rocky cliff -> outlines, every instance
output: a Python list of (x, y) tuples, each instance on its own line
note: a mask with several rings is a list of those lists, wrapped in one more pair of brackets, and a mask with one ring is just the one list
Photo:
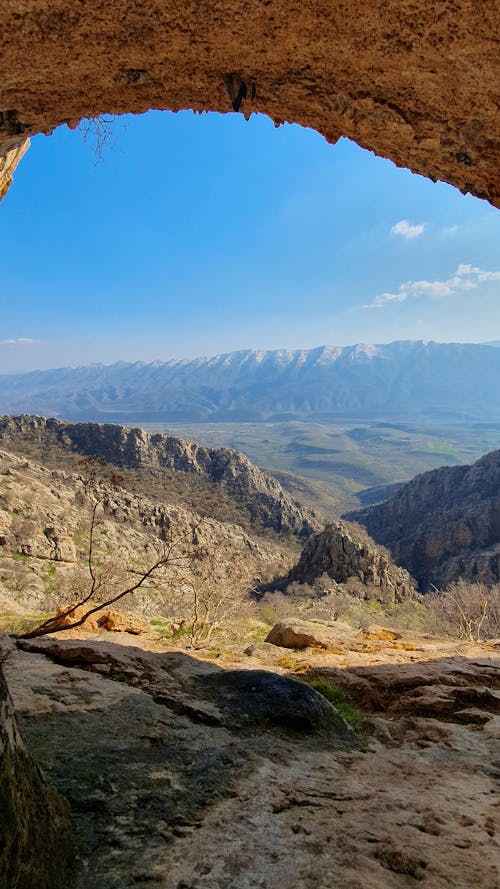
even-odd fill
[(362, 597), (368, 599), (374, 598), (385, 604), (391, 605), (415, 597), (415, 585), (408, 572), (393, 563), (388, 552), (371, 540), (363, 529), (348, 522), (338, 521), (328, 525), (321, 533), (311, 536), (304, 546), (299, 560), (286, 577), (280, 581), (280, 587), (285, 588), (292, 582), (313, 585), (322, 575), (326, 575), (338, 584), (349, 583), (351, 590)]
[(55, 419), (24, 415), (0, 418), (0, 447), (41, 460), (47, 465), (59, 466), (69, 453), (101, 458), (118, 467), (140, 472), (140, 493), (151, 493), (154, 487), (155, 495), (166, 501), (203, 511), (218, 519), (250, 524), (255, 531), (258, 527), (304, 538), (320, 527), (319, 519), (305, 507), (290, 498), (274, 478), (260, 470), (238, 451), (222, 448), (209, 448), (168, 435), (148, 433), (141, 429), (128, 429), (121, 426), (63, 422)]
[(70, 889), (74, 884), (76, 869), (76, 852), (70, 821), (69, 807), (64, 799), (48, 784), (25, 745), (19, 731), (12, 704), (2, 670), (2, 659), (7, 655), (4, 650), (0, 655), (0, 889)]
[(364, 525), (375, 541), (388, 547), (395, 561), (406, 568), (417, 579), (422, 590), (428, 590), (430, 586), (442, 587), (459, 578), (491, 584), (500, 582), (500, 450), (486, 455), (472, 465), (445, 467), (422, 474), (406, 484), (385, 502), (348, 515)]

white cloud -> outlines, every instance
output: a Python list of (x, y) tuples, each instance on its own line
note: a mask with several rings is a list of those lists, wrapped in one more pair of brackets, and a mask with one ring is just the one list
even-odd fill
[(400, 235), (408, 240), (415, 238), (421, 235), (424, 231), (425, 226), (422, 224), (413, 225), (408, 222), (408, 220), (401, 220), (391, 227), (390, 233), (393, 234)]
[(35, 344), (41, 341), (32, 338), (28, 338), (20, 337), (21, 338), (0, 339), (0, 346), (27, 346)]
[(447, 236), (452, 236), (456, 234), (460, 229), (461, 228), (457, 225), (454, 225), (447, 227), (442, 230), (442, 233)]
[(491, 272), (482, 270), (469, 264), (460, 264), (456, 272), (457, 276), (472, 276), (476, 277), (478, 282), (495, 281), (500, 279), (500, 271)]
[(400, 303), (412, 298), (420, 298), (443, 299), (475, 289), (482, 283), (500, 280), (500, 271), (486, 271), (470, 264), (460, 263), (455, 273), (447, 279), (430, 281), (424, 280), (404, 282), (395, 293), (385, 292), (378, 294), (371, 303), (364, 305), (363, 308), (380, 308), (390, 303), (396, 302)]

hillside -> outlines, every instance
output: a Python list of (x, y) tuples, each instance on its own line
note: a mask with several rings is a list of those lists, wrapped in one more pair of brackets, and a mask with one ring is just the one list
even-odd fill
[(458, 578), (492, 584), (500, 581), (500, 449), (486, 455), (471, 465), (444, 467), (422, 474), (403, 486), (385, 502), (348, 514), (347, 518), (354, 519), (364, 525), (374, 540), (388, 548), (397, 564), (404, 566), (417, 579), (422, 590), (435, 586), (439, 588)]
[[(248, 588), (260, 577), (273, 574), (291, 565), (296, 551), (290, 544), (271, 541), (247, 533), (237, 524), (222, 523), (170, 503), (164, 504), (121, 488), (106, 493), (99, 508), (95, 539), (95, 562), (111, 586), (123, 584), (124, 577), (142, 570), (155, 560), (156, 550), (166, 541), (173, 540), (173, 558), (158, 587), (129, 596), (122, 607), (148, 614), (174, 614), (194, 582), (202, 581), (244, 599)], [(85, 494), (85, 478), (62, 469), (49, 469), (30, 459), (0, 451), (0, 611), (42, 612), (79, 597), (89, 584), (87, 565), (91, 506)]]
[(429, 422), (413, 423), (378, 421), (367, 422), (351, 421), (320, 424), (310, 421), (240, 423), (153, 423), (145, 425), (149, 432), (160, 432), (194, 440), (209, 447), (228, 447), (242, 452), (255, 464), (271, 472), (291, 495), (321, 512), (327, 521), (346, 512), (386, 499), (393, 492), (388, 486), (408, 482), (416, 475), (444, 465), (459, 465), (472, 462), (499, 446), (499, 430), (494, 423), (458, 424), (449, 425)]
[(328, 596), (334, 606), (336, 596), (341, 596), (347, 591), (349, 595), (368, 600), (375, 600), (386, 606), (393, 606), (402, 602), (417, 599), (414, 581), (406, 570), (395, 565), (386, 549), (376, 544), (361, 526), (345, 521), (336, 521), (327, 525), (323, 531), (310, 537), (306, 542), (298, 561), (285, 576), (262, 587), (262, 591), (283, 590), (292, 595), (300, 594), (300, 586), (308, 585), (319, 598)]
[(0, 417), (0, 447), (15, 454), (27, 456), (51, 469), (66, 466), (72, 471), (76, 471), (79, 455), (102, 459), (119, 468), (124, 475), (125, 486), (136, 493), (211, 516), (219, 521), (228, 521), (261, 531), (265, 530), (305, 538), (321, 526), (314, 513), (287, 495), (276, 479), (257, 468), (242, 454), (226, 448), (208, 448), (167, 435), (147, 433), (140, 429), (126, 429), (117, 425), (73, 424), (51, 419), (23, 415), (18, 417)]
[(492, 345), (400, 341), (385, 345), (357, 345), (346, 347), (327, 347), (298, 351), (243, 351), (207, 358), (149, 363), (118, 363), (110, 366), (96, 365), (0, 376), (0, 410), (6, 413), (30, 412), (82, 420), (143, 423), (165, 420), (173, 422), (313, 419), (320, 422), (354, 418), (359, 419), (438, 420), (442, 423), (478, 420), (500, 422), (500, 402), (496, 382), (500, 375), (500, 349)]

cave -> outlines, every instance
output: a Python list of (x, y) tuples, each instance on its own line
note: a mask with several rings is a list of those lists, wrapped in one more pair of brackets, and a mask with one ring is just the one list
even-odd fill
[(336, 0), (255, 0), (251, 4), (236, 0), (217, 0), (208, 4), (167, 0), (112, 0), (106, 4), (98, 0), (3, 0), (0, 11), (0, 179), (6, 192), (16, 160), (31, 135), (50, 132), (62, 123), (75, 128), (82, 118), (94, 118), (104, 114), (141, 113), (149, 109), (268, 114), (277, 126), (286, 121), (316, 129), (332, 144), (345, 135), (361, 146), (433, 180), (442, 180), (495, 204), (500, 205), (498, 71), (495, 5), (446, 0)]
[[(265, 113), (278, 126), (287, 121), (317, 130), (332, 145), (342, 137), (433, 180), (443, 181), (500, 207), (499, 136), (497, 5), (464, 0), (256, 0), (215, 0), (209, 3), (167, 0), (3, 0), (0, 9), (0, 200), (8, 190), (16, 164), (26, 150), (29, 137), (42, 133), (49, 135), (60, 124), (76, 129), (82, 119), (158, 110), (252, 114)], [(64, 846), (68, 830), (65, 804), (53, 796), (29, 758), (11, 744), (13, 716), (2, 711), (1, 727), (14, 752), (3, 743), (17, 769), (2, 775), (1, 795), (9, 800), (14, 836), (19, 822), (27, 827), (22, 868), (36, 868), (33, 885), (66, 885), (71, 862), (52, 854), (63, 876), (39, 871), (39, 845), (31, 824), (40, 820), (39, 809), (56, 813), (47, 854)], [(22, 866), (10, 849), (5, 850), (14, 873)], [(3, 866), (0, 882), (9, 878)]]

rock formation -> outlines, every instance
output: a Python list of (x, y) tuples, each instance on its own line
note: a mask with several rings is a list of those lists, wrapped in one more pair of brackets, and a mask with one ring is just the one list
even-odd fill
[[(50, 418), (24, 416), (0, 418), (0, 447), (20, 453), (29, 453), (39, 460), (43, 454), (45, 462), (51, 448), (60, 453), (62, 461), (68, 452), (105, 460), (118, 467), (134, 470), (145, 470), (159, 480), (164, 479), (165, 494), (168, 498), (168, 482), (174, 477), (182, 476), (187, 484), (186, 503), (200, 506), (204, 496), (206, 501), (205, 510), (218, 518), (230, 518), (238, 523), (247, 520), (252, 526), (271, 529), (279, 533), (291, 534), (304, 538), (319, 528), (318, 518), (309, 510), (290, 498), (275, 479), (258, 468), (239, 452), (223, 448), (207, 448), (192, 442), (161, 434), (150, 434), (141, 429), (128, 429), (121, 426), (79, 423), (71, 424)], [(211, 512), (210, 499), (217, 499), (217, 494), (226, 501), (233, 514), (225, 516), (223, 511)], [(196, 489), (199, 484), (201, 488), (197, 504)]]
[[(222, 523), (171, 503), (159, 502), (121, 488), (106, 494), (99, 511), (95, 540), (95, 561), (114, 587), (123, 583), (123, 569), (127, 566), (136, 573), (155, 561), (156, 551), (171, 534), (175, 543), (172, 562), (160, 588), (120, 602), (120, 608), (138, 610), (148, 615), (177, 613), (177, 601), (185, 584), (207, 577), (213, 585), (243, 591), (264, 573), (286, 570), (293, 560), (293, 550), (288, 543), (273, 542), (251, 534), (236, 524)], [(89, 504), (85, 500), (83, 479), (78, 474), (45, 468), (33, 461), (0, 451), (0, 601), (6, 596), (1, 609), (10, 611), (17, 605), (31, 614), (53, 609), (62, 603), (69, 606), (88, 586)], [(104, 612), (96, 616), (98, 625), (107, 616)], [(114, 615), (107, 612), (111, 624)]]
[(326, 575), (337, 584), (349, 583), (352, 591), (357, 595), (367, 599), (373, 598), (390, 605), (415, 597), (415, 583), (406, 570), (396, 566), (392, 561), (388, 552), (372, 541), (363, 529), (348, 522), (337, 521), (327, 525), (323, 531), (310, 537), (304, 546), (299, 560), (286, 577), (273, 584), (275, 589), (284, 589), (292, 582), (313, 585), (322, 575)]
[[(495, 889), (498, 885), (497, 788), (498, 778), (498, 648), (371, 628), (336, 642), (335, 650), (292, 651), (261, 643), (245, 653), (233, 642), (216, 663), (166, 649), (150, 638), (115, 635), (106, 641), (90, 637), (41, 639), (12, 646), (3, 669), (27, 745), (42, 761), (50, 781), (68, 799), (81, 856), (80, 889), (258, 889), (281, 889), (285, 886), (399, 889), (419, 884), (437, 889)], [(356, 717), (363, 744), (362, 750), (328, 702), (297, 678), (334, 693), (346, 719)]]
[(178, 110), (264, 112), (278, 124), (286, 120), (319, 130), (331, 143), (345, 136), (401, 165), (434, 179), (442, 179), (495, 203), (500, 202), (497, 88), (499, 79), (496, 33), (498, 22), (496, 4), (475, 4), (462, 0), (452, 4), (409, 0), (360, 0), (356, 3), (304, 1), (296, 4), (273, 0), (248, 5), (240, 0), (219, 0), (214, 4), (180, 5), (172, 0), (153, 0), (73, 3), (68, 0), (3, 0), (0, 11), (0, 155), (17, 146), (26, 136), (39, 132), (49, 133), (61, 122), (75, 128), (82, 117), (145, 111), (150, 108)]
[(47, 782), (26, 747), (20, 734), (14, 714), (12, 703), (2, 671), (1, 662), (6, 652), (0, 653), (0, 889), (69, 889), (73, 886), (76, 868), (76, 851), (70, 823), (70, 814), (68, 804)]
[(440, 588), (459, 578), (493, 584), (500, 582), (500, 450), (486, 455), (472, 465), (445, 467), (419, 475), (384, 502), (348, 515), (364, 525), (374, 540), (388, 548), (397, 564), (404, 566), (417, 579), (422, 590), (426, 591), (431, 585)]
[(19, 146), (8, 151), (2, 156), (0, 153), (0, 202), (11, 186), (13, 174), (17, 166), (29, 147), (29, 138), (21, 142)]

